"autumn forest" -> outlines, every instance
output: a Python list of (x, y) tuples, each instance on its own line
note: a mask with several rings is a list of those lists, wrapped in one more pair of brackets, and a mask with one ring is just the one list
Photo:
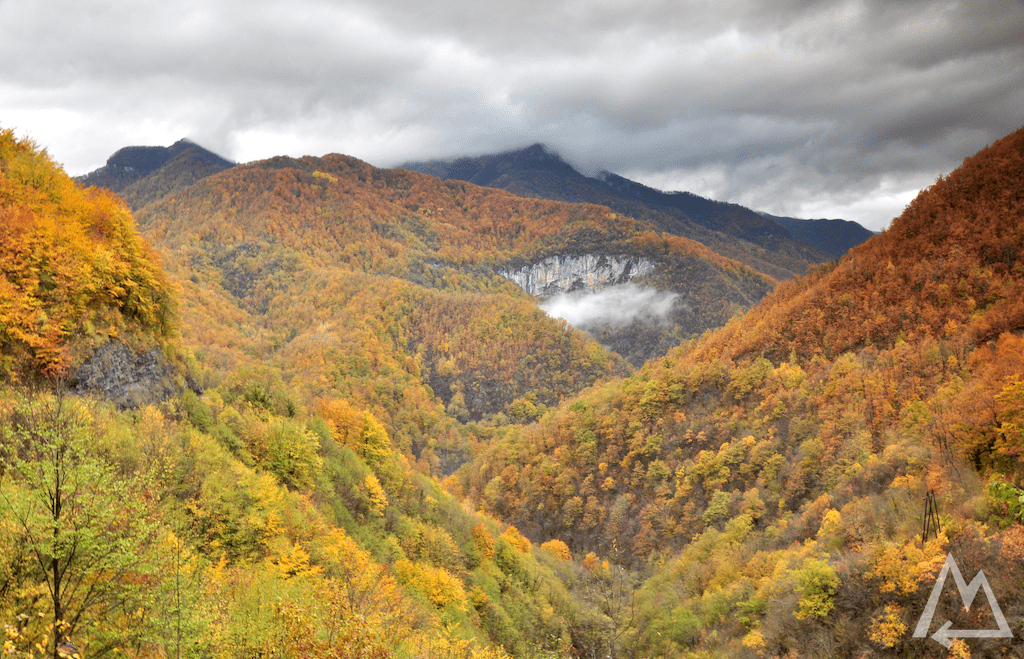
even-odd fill
[[(1007, 657), (1024, 647), (1024, 128), (994, 143), (924, 190), (886, 230), (833, 260), (795, 238), (761, 238), (769, 220), (694, 197), (670, 197), (678, 207), (646, 208), (642, 189), (627, 203), (577, 176), (569, 193), (547, 178), (458, 181), (439, 165), (383, 170), (347, 156), (279, 157), (237, 166), (191, 143), (120, 150), (103, 169), (74, 181), (38, 145), (0, 128), (0, 621), (4, 657), (488, 659), (589, 658)], [(545, 312), (512, 272), (562, 285), (569, 305), (618, 287), (662, 305), (627, 322), (570, 323)], [(922, 615), (950, 555), (968, 583), (983, 569), (987, 584), (967, 611), (949, 578), (928, 619)], [(978, 639), (962, 630), (998, 630), (1001, 615), (1011, 633)], [(572, 270), (587, 257), (610, 275)], [(489, 160), (459, 164), (481, 178)], [(606, 204), (563, 200), (587, 192)]]

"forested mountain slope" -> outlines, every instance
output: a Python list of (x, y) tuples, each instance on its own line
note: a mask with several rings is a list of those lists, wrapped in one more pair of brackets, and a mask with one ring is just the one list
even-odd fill
[(122, 201), (108, 191), (79, 189), (45, 154), (28, 141), (15, 139), (12, 130), (0, 130), (0, 378), (32, 378), (34, 374), (67, 375), (99, 346), (113, 338), (124, 339), (139, 348), (168, 343), (176, 328), (175, 307), (171, 287), (152, 248), (136, 234), (134, 221)]
[[(120, 199), (95, 188), (81, 190), (32, 143), (0, 131), (0, 320), (3, 362), (0, 377), (0, 613), (5, 657), (63, 656), (200, 657), (474, 658), (567, 656), (574, 644), (594, 645), (605, 635), (596, 605), (576, 602), (568, 588), (593, 584), (596, 578), (575, 564), (563, 543), (534, 547), (514, 528), (467, 510), (433, 480), (414, 470), (380, 421), (353, 396), (315, 398), (296, 384), (284, 385), (279, 362), (269, 361), (259, 324), (238, 326), (226, 362), (245, 354), (257, 367), (222, 364), (201, 398), (190, 390), (126, 411), (93, 394), (71, 396), (64, 375), (97, 346), (125, 345), (181, 351), (176, 339), (175, 293)], [(405, 315), (432, 290), (398, 292), (402, 280), (298, 269), (299, 253), (280, 253), (289, 258), (279, 269), (318, 276), (306, 290), (335, 287), (316, 301), (328, 306), (347, 294), (358, 319), (341, 332), (346, 342), (372, 346), (420, 320), (375, 325), (375, 313)], [(421, 321), (433, 325), (431, 313), (473, 323), (480, 308), (514, 316), (500, 328), (547, 340), (556, 346), (539, 356), (593, 358), (594, 366), (556, 364), (584, 378), (618, 363), (595, 344), (557, 324), (547, 335), (530, 320), (541, 313), (526, 300), (471, 294), (467, 304), (449, 292)], [(380, 354), (351, 351), (358, 363), (308, 365), (313, 379), (349, 365), (377, 384), (382, 401), (398, 402), (432, 433), (444, 433), (434, 399), (392, 398), (402, 376), (389, 371), (397, 356), (381, 345)], [(222, 328), (247, 312), (233, 302), (198, 319), (188, 300), (180, 321)], [(185, 293), (221, 304), (228, 296), (200, 286)], [(418, 368), (412, 355), (396, 366), (411, 378)], [(444, 341), (458, 349), (472, 346), (449, 337)], [(282, 282), (278, 279), (257, 288), (259, 294)]]
[[(162, 197), (137, 214), (177, 287), (182, 340), (194, 350), (205, 390), (123, 412), (103, 400), (20, 387), (11, 376), (59, 367), (110, 334), (166, 344), (173, 335), (174, 286), (167, 286), (149, 256), (136, 262), (110, 260), (111, 235), (121, 250), (144, 249), (124, 209), (103, 192), (79, 190), (31, 144), (10, 141), (0, 180), (2, 218), (120, 218), (108, 225), (84, 225), (71, 250), (61, 236), (24, 219), (9, 222), (1, 247), (7, 291), (22, 301), (2, 307), (12, 355), (0, 402), (0, 623), (7, 626), (6, 654), (30, 657), (38, 644), (52, 654), (55, 623), (90, 657), (115, 649), (132, 656), (496, 657), (947, 657), (941, 632), (996, 628), (981, 597), (967, 613), (955, 592), (944, 593), (927, 634), (911, 636), (948, 552), (969, 581), (982, 568), (1014, 636), (954, 640), (960, 658), (1021, 654), (1024, 616), (1024, 129), (970, 158), (920, 195), (890, 227), (837, 262), (779, 286), (749, 313), (632, 370), (591, 339), (544, 314), (512, 278), (584, 261), (644, 272), (627, 283), (689, 282), (693, 305), (705, 295), (729, 297), (735, 309), (772, 282), (699, 246), (598, 206), (552, 203), (397, 170), (379, 170), (345, 157), (284, 158), (234, 168)], [(929, 490), (938, 506), (938, 532), (921, 537)], [(53, 483), (81, 483), (54, 509)], [(53, 581), (65, 573), (87, 591), (64, 590)], [(157, 323), (134, 310), (158, 303)]]
[[(777, 279), (786, 279), (803, 274), (809, 265), (837, 258), (838, 245), (827, 237), (816, 220), (801, 221), (816, 226), (814, 241), (804, 241), (808, 231), (802, 230), (799, 240), (773, 218), (738, 205), (710, 200), (685, 192), (666, 193), (605, 171), (595, 177), (585, 176), (542, 145), (537, 144), (521, 150), (472, 158), (408, 163), (403, 168), (431, 174), (445, 179), (460, 180), (507, 190), (520, 195), (572, 202), (584, 202), (605, 205), (620, 213), (650, 222), (657, 230), (699, 241), (720, 254), (735, 259)], [(856, 245), (866, 240), (870, 233), (861, 228), (862, 235)]]
[[(620, 353), (636, 367), (685, 339), (720, 324), (758, 300), (772, 286), (769, 278), (723, 276), (720, 266), (729, 262), (693, 244), (685, 251), (703, 258), (657, 259), (657, 271), (633, 283), (672, 292), (658, 296), (657, 316), (631, 309), (618, 314), (608, 308), (600, 318), (570, 312), (565, 315), (575, 326), (598, 338), (604, 346)], [(126, 147), (113, 155), (106, 166), (80, 179), (83, 183), (104, 186), (121, 193), (137, 209), (228, 167), (230, 163), (184, 139), (170, 147)], [(475, 251), (471, 259), (480, 273), (482, 267), (505, 275), (545, 266), (544, 261), (584, 258), (596, 262), (649, 260), (665, 250), (649, 241), (643, 246), (622, 243), (622, 231), (615, 237), (598, 227), (608, 219), (586, 212), (586, 218), (548, 243), (538, 242), (542, 235), (517, 235), (514, 249), (509, 241), (494, 246), (505, 262), (488, 256), (485, 264), (479, 263), (483, 254)], [(373, 213), (382, 212), (396, 225), (382, 232), (385, 220), (359, 231), (381, 234), (372, 241), (389, 240), (400, 252), (434, 260), (439, 243), (434, 226), (445, 218), (414, 208), (385, 208), (375, 201)], [(619, 286), (610, 296), (620, 299), (635, 297), (632, 290), (621, 286), (637, 275), (597, 281), (591, 272), (559, 272), (556, 293), (573, 294), (560, 301), (559, 309), (608, 305), (584, 295), (609, 286)], [(279, 158), (271, 168), (296, 167), (307, 176), (317, 170), (315, 163)], [(430, 237), (405, 244), (409, 227), (400, 228), (411, 216)], [(244, 190), (233, 190), (231, 194), (246, 198), (253, 195), (258, 186), (278, 186), (279, 181), (255, 180)], [(368, 196), (382, 195), (383, 206), (397, 201), (377, 174), (377, 184)], [(354, 193), (343, 175), (341, 185), (332, 185), (328, 195), (336, 205), (340, 195)], [(428, 189), (417, 183), (419, 195), (446, 197), (453, 191)], [(747, 211), (746, 220), (779, 229), (769, 221)], [(570, 174), (580, 177), (558, 158), (548, 158)], [(405, 174), (394, 172), (388, 176), (407, 188), (413, 184), (400, 181)], [(302, 214), (310, 208), (295, 205), (284, 212)], [(644, 205), (634, 206), (642, 216), (651, 215)], [(526, 206), (512, 211), (531, 213), (535, 210)], [(322, 177), (316, 181), (318, 191), (328, 180)], [(423, 277), (415, 272), (410, 275), (418, 284)], [(784, 277), (789, 271), (771, 270)], [(389, 273), (410, 274), (390, 268)], [(506, 204), (498, 214), (510, 212)], [(493, 212), (494, 208), (484, 208), (483, 213)], [(366, 196), (365, 189), (355, 196)]]
[(183, 332), (213, 377), (240, 364), (272, 363), (282, 370), (286, 380), (310, 395), (350, 395), (380, 415), (401, 446), (419, 452), (439, 414), (464, 421), (535, 413), (603, 377), (623, 372), (625, 365), (577, 331), (542, 313), (526, 292), (500, 274), (561, 255), (645, 258), (655, 267), (632, 283), (674, 293), (676, 301), (665, 322), (654, 325), (653, 348), (664, 351), (672, 344), (724, 322), (762, 297), (773, 285), (767, 278), (685, 239), (655, 234), (644, 224), (598, 207), (520, 198), (504, 192), (398, 170), (379, 170), (352, 158), (331, 155), (323, 158), (279, 158), (234, 168), (151, 204), (136, 214), (142, 231), (159, 247), (183, 287)]
[[(616, 650), (626, 656), (842, 656), (945, 656), (945, 648), (929, 638), (911, 637), (947, 552), (952, 552), (968, 580), (983, 568), (1012, 629), (1019, 630), (1024, 616), (1022, 589), (1024, 409), (1024, 276), (1018, 257), (1024, 249), (1024, 128), (982, 151), (922, 193), (889, 228), (835, 263), (780, 286), (750, 313), (653, 363), (628, 379), (603, 385), (496, 442), (451, 478), (449, 485), (489, 512), (514, 523), (536, 541), (563, 539), (577, 555), (589, 552), (632, 568), (618, 578), (639, 587), (635, 599), (619, 597)], [(955, 595), (941, 603), (930, 635), (948, 618), (954, 630), (995, 627), (963, 611)], [(1012, 639), (971, 640), (975, 658), (1022, 651), (1017, 632)], [(925, 494), (934, 491), (942, 531), (921, 544)]]

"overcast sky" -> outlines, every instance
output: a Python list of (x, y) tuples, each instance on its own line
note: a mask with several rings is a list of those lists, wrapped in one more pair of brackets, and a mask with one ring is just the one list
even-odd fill
[(421, 159), (490, 153), (543, 142), (585, 171), (609, 170), (662, 189), (684, 190), (786, 216), (852, 218), (873, 229), (883, 229), (917, 193), (973, 152), (1024, 125), (1024, 0), (818, 2), (814, 0), (612, 1), (363, 0), (307, 2), (303, 0), (0, 0), (0, 126), (33, 138), (74, 176), (98, 168), (118, 148), (129, 145), (169, 145), (183, 136), (240, 163), (276, 155), (346, 153), (383, 167)]

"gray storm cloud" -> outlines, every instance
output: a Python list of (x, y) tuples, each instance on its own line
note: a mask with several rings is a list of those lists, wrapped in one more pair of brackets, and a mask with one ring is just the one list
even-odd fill
[(652, 322), (666, 322), (669, 313), (679, 297), (677, 293), (641, 286), (630, 282), (594, 291), (580, 291), (557, 294), (539, 305), (551, 317), (562, 318), (575, 327), (617, 327), (628, 326), (636, 320)]
[(580, 0), (572, 3), (391, 0), (171, 0), (126, 6), (114, 0), (0, 0), (0, 125), (37, 140), (74, 175), (96, 168), (115, 150), (129, 144), (167, 144), (186, 136), (238, 162), (268, 157), (342, 152), (384, 167), (411, 160), (491, 153), (544, 141), (585, 171), (609, 170), (666, 190), (686, 190), (777, 214), (854, 219), (879, 230), (920, 190), (979, 148), (1024, 125), (1024, 5), (1020, 0), (816, 1), (811, 0), (694, 2)]

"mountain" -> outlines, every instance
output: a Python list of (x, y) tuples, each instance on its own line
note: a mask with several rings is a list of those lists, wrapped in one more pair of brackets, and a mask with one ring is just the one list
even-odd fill
[[(6, 371), (0, 383), (0, 614), (8, 655), (50, 654), (65, 633), (87, 655), (388, 657), (863, 657), (1018, 656), (1024, 645), (1016, 631), (1024, 620), (1024, 337), (1024, 133), (1024, 128), (983, 150), (919, 195), (889, 229), (805, 276), (779, 284), (698, 244), (602, 206), (554, 202), (405, 171), (378, 169), (349, 157), (275, 158), (222, 171), (146, 204), (134, 218), (163, 261), (162, 273), (123, 204), (105, 190), (77, 188), (31, 143), (0, 139), (0, 327)], [(126, 344), (169, 352), (180, 339), (203, 386), (126, 410), (96, 390), (71, 397), (59, 376), (25, 382), (22, 372), (58, 372), (114, 335)], [(705, 299), (728, 299), (734, 310), (700, 312), (726, 322), (635, 368), (580, 331), (538, 309), (586, 315), (625, 302), (643, 303), (642, 328), (675, 325), (680, 300), (696, 309)], [(949, 583), (915, 633), (949, 556), (986, 595), (967, 611)], [(985, 638), (963, 633), (996, 628), (995, 601), (1014, 635)], [(123, 358), (118, 347), (97, 362)], [(770, 288), (748, 312), (742, 306)]]
[[(829, 260), (855, 233), (838, 242), (828, 239), (829, 230), (822, 228), (800, 230), (800, 234), (815, 241), (810, 243), (803, 238), (794, 239), (789, 230), (770, 217), (735, 204), (713, 201), (685, 192), (666, 193), (607, 172), (591, 177), (584, 176), (546, 147), (537, 144), (524, 149), (500, 154), (450, 160), (407, 163), (403, 168), (454, 180), (465, 180), (476, 184), (505, 189), (520, 195), (572, 202), (585, 202), (605, 205), (618, 212), (650, 222), (657, 230), (693, 239), (706, 245), (716, 252), (744, 263), (777, 279), (787, 279), (804, 273), (809, 265)], [(808, 219), (809, 226), (817, 228), (821, 221)]]
[[(422, 208), (419, 202), (411, 206), (378, 180), (369, 195), (385, 194), (387, 209), (373, 210), (391, 218), (392, 227), (379, 220), (374, 226), (360, 227), (356, 240), (385, 240), (390, 244), (388, 251), (401, 257), (381, 270), (423, 284), (425, 274), (434, 279), (437, 264), (459, 269), (473, 268), (490, 274), (521, 272), (548, 260), (580, 254), (594, 254), (613, 259), (655, 259), (663, 265), (633, 282), (671, 291), (676, 300), (655, 325), (629, 322), (583, 323), (584, 328), (601, 337), (604, 344), (618, 348), (636, 365), (687, 338), (723, 323), (739, 309), (748, 308), (769, 290), (773, 283), (718, 257), (696, 243), (671, 239), (671, 252), (685, 252), (687, 256), (664, 259), (654, 254), (667, 248), (654, 245), (650, 235), (637, 243), (643, 231), (631, 220), (599, 218), (592, 209), (575, 215), (591, 218), (575, 220), (579, 227), (549, 225), (541, 235), (520, 234), (522, 220), (510, 217), (512, 233), (491, 247), (493, 254), (483, 255), (488, 263), (472, 265), (439, 241), (438, 222), (445, 219), (434, 211), (476, 214), (480, 211), (459, 206), (451, 210)], [(321, 172), (317, 165), (298, 161), (275, 160), (270, 163), (243, 171), (251, 178), (260, 176), (258, 169), (295, 167), (306, 178), (299, 184), (310, 186), (311, 195), (323, 194), (324, 183), (331, 183), (330, 194), (334, 206), (346, 202), (343, 195), (366, 196), (367, 186), (346, 181), (334, 187), (327, 165)], [(462, 193), (462, 186), (422, 185), (419, 180), (396, 171), (385, 174), (397, 188), (416, 186), (415, 195), (443, 198)], [(494, 212), (500, 217), (510, 212), (521, 213), (523, 218), (551, 213), (536, 203), (519, 204), (521, 208), (502, 200)], [(580, 273), (562, 272), (561, 292), (576, 291), (578, 298), (589, 287), (581, 285)], [(613, 280), (593, 281), (590, 289), (626, 283), (635, 272)], [(246, 190), (238, 193), (243, 203), (250, 203), (249, 193), (268, 182), (245, 182)], [(149, 211), (138, 214), (145, 227), (149, 225)], [(608, 223), (622, 225), (610, 233), (600, 225)], [(294, 215), (308, 212), (303, 207), (286, 211)], [(411, 267), (400, 260), (409, 258), (417, 262)], [(385, 173), (371, 175), (383, 181)], [(483, 198), (488, 195), (474, 192), (473, 196)], [(196, 217), (197, 227), (206, 221)], [(498, 195), (503, 200), (512, 199), (506, 195)], [(398, 195), (410, 194), (399, 189)]]
[(232, 162), (186, 139), (182, 139), (169, 147), (151, 146), (132, 146), (123, 148), (114, 153), (104, 166), (77, 179), (83, 186), (95, 186), (108, 189), (118, 193), (134, 211), (170, 193), (189, 186), (201, 179), (235, 166)]
[[(277, 364), (308, 396), (351, 396), (380, 417), (399, 445), (418, 455), (433, 442), (430, 453), (448, 451), (429, 429), (441, 419), (475, 421), (535, 415), (602, 378), (629, 370), (628, 365), (561, 321), (539, 311), (526, 281), (542, 276), (551, 288), (566, 292), (565, 304), (579, 309), (627, 286), (639, 287), (653, 304), (641, 309), (642, 299), (625, 299), (622, 316), (590, 322), (591, 333), (640, 363), (750, 307), (773, 287), (771, 280), (694, 242), (654, 233), (649, 226), (600, 207), (523, 198), (501, 191), (400, 170), (381, 170), (349, 157), (332, 155), (321, 158), (276, 158), (233, 168), (146, 206), (136, 214), (141, 230), (162, 252), (169, 270), (183, 286), (183, 332), (211, 371), (210, 382), (240, 365)], [(434, 411), (429, 422), (423, 416), (425, 405)], [(388, 387), (380, 382), (390, 372)]]
[[(561, 657), (608, 644), (603, 603), (572, 596), (605, 588), (604, 576), (577, 565), (564, 542), (531, 543), (514, 527), (465, 508), (438, 481), (511, 428), (538, 418), (563, 400), (634, 369), (582, 332), (542, 312), (528, 289), (536, 282), (573, 296), (622, 290), (663, 296), (646, 328), (664, 324), (677, 341), (711, 323), (720, 324), (768, 293), (775, 282), (692, 241), (656, 233), (649, 225), (596, 206), (550, 202), (408, 172), (377, 169), (349, 157), (276, 158), (220, 172), (162, 196), (132, 214), (110, 191), (77, 186), (30, 145), (12, 142), (16, 155), (0, 161), (1, 261), (5, 268), (3, 315), (5, 374), (0, 386), (0, 613), (8, 654), (30, 656), (71, 639), (82, 653), (359, 657)], [(121, 370), (162, 371), (148, 356), (173, 352), (179, 339), (202, 386), (135, 397), (144, 384), (127, 384), (123, 395), (94, 382)], [(71, 366), (92, 355), (68, 380), (61, 353), (66, 345)], [(24, 386), (30, 369), (55, 375)]]
[[(609, 382), (568, 401), (532, 425), (515, 428), (448, 479), (452, 489), (482, 509), (511, 522), (534, 540), (561, 539), (574, 552), (628, 566), (637, 586), (611, 623), (619, 632), (616, 649), (629, 656), (946, 656), (936, 640), (911, 636), (949, 553), (967, 576), (983, 571), (1007, 617), (1017, 625), (1024, 615), (1021, 598), (1024, 527), (1024, 431), (1024, 276), (1019, 259), (1024, 242), (1024, 128), (981, 151), (919, 195), (889, 229), (801, 279), (781, 284), (753, 310), (729, 325), (671, 352), (622, 381)], [(941, 605), (932, 629), (985, 629), (954, 597)], [(1020, 638), (971, 640), (971, 656), (997, 656), (1021, 650)], [(938, 525), (925, 526), (926, 501), (939, 507)]]
[(864, 242), (874, 234), (854, 221), (837, 219), (800, 219), (770, 215), (761, 213), (788, 230), (793, 237), (837, 259)]

